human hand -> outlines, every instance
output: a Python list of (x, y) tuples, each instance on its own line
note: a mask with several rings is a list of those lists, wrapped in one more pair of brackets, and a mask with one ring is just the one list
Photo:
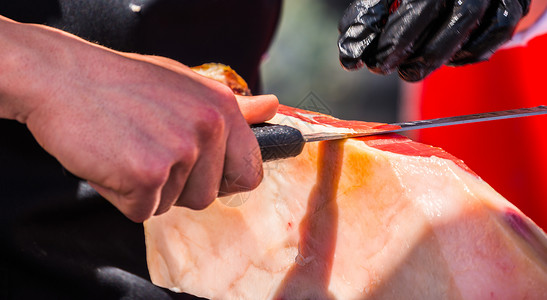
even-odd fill
[(16, 119), (26, 124), (40, 145), (58, 160), (68, 171), (85, 180), (131, 220), (141, 222), (156, 214), (165, 213), (173, 204), (201, 210), (209, 205), (217, 196), (254, 189), (262, 179), (262, 164), (258, 143), (247, 123), (264, 122), (275, 114), (278, 102), (275, 96), (242, 97), (234, 95), (230, 89), (222, 84), (202, 76), (183, 65), (168, 59), (117, 52), (85, 42), (69, 35), (37, 26), (10, 29), (3, 40), (8, 50), (14, 49), (21, 42), (26, 44), (10, 64), (14, 66), (1, 87), (2, 95), (0, 111), (4, 117)]
[(38, 108), (29, 116), (27, 124), (41, 145), (52, 154), (70, 171), (79, 177), (87, 179), (96, 190), (132, 220), (139, 222), (166, 211), (173, 205), (180, 205), (199, 210), (210, 204), (219, 193), (226, 194), (253, 189), (261, 181), (262, 169), (258, 145), (238, 107), (238, 101), (249, 122), (263, 122), (275, 114), (277, 100), (272, 96), (250, 97), (234, 96), (231, 91), (220, 84), (195, 74), (181, 65), (170, 66), (173, 72), (152, 63), (141, 64), (138, 60), (128, 62), (136, 65), (118, 73), (114, 71), (117, 80), (113, 82), (102, 76), (100, 82), (85, 82), (86, 90), (71, 90), (49, 101), (56, 103)]
[(348, 69), (358, 69), (365, 65), (375, 73), (388, 74), (397, 69), (401, 78), (408, 81), (419, 81), (443, 64), (460, 65), (487, 60), (499, 46), (510, 39), (519, 20), (528, 12), (530, 0), (461, 0), (457, 1), (447, 0), (357, 0), (347, 9), (339, 25), (340, 35), (338, 43), (341, 64)]

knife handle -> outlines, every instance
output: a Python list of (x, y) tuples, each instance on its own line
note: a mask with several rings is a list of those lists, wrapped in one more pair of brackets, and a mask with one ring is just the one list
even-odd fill
[[(255, 135), (259, 144), (263, 162), (278, 160), (286, 158), (295, 157), (301, 153), (306, 142), (301, 132), (297, 129), (289, 126), (265, 123), (251, 125), (251, 129)], [(83, 180), (74, 175), (63, 167), (64, 174), (72, 179)]]
[(262, 156), (262, 160), (265, 162), (270, 161), (297, 156), (301, 153), (306, 142), (301, 132), (297, 129), (289, 126), (266, 123), (257, 124), (251, 125), (251, 128), (257, 139), (259, 144)]

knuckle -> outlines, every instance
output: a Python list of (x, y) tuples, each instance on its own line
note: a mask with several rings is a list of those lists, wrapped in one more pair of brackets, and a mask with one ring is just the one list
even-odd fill
[(218, 97), (220, 100), (227, 101), (234, 101), (235, 97), (233, 92), (230, 87), (224, 84), (220, 84), (218, 90), (217, 88)]
[(211, 139), (220, 136), (224, 132), (225, 128), (225, 118), (223, 114), (219, 110), (212, 108), (204, 108), (200, 111), (198, 119), (196, 117), (196, 129), (198, 133), (200, 139)]
[(133, 178), (133, 183), (137, 188), (150, 189), (150, 190), (159, 189), (166, 181), (169, 175), (170, 164), (170, 160), (158, 156), (147, 159), (132, 160), (129, 169), (130, 178)]
[(239, 111), (239, 107), (237, 101), (237, 100), (233, 92), (228, 86), (222, 85), (220, 89), (218, 90), (217, 91), (217, 95), (215, 95), (217, 102), (216, 102), (220, 109), (221, 110), (226, 114), (230, 114), (235, 113)]
[(196, 145), (197, 144), (187, 142), (187, 138), (181, 136), (181, 138), (173, 150), (175, 158), (175, 161), (173, 165), (177, 165), (179, 170), (185, 170), (190, 169), (193, 164), (197, 161), (199, 154), (199, 150)]

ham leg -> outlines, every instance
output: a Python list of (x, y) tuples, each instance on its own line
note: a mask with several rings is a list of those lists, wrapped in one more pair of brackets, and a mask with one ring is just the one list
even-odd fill
[[(165, 214), (145, 221), (145, 228), (148, 264), (152, 281), (160, 286), (212, 299), (547, 299), (547, 237), (543, 231), (459, 160), (441, 149), (414, 142), (404, 136), (390, 135), (330, 142), (308, 143), (299, 157), (265, 163), (265, 178), (255, 191), (219, 199), (202, 212), (176, 207)], [(377, 124), (340, 120), (325, 115), (282, 106), (272, 122), (296, 127), (305, 132), (329, 131), (342, 132), (369, 128)]]

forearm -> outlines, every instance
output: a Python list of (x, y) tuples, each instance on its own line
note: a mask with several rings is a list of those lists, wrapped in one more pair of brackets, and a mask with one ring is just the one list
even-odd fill
[[(19, 23), (0, 16), (0, 118), (14, 119), (25, 124), (28, 117), (36, 107), (56, 98), (55, 95), (62, 90), (69, 84), (73, 84), (84, 77), (99, 77), (101, 66), (108, 65), (104, 57), (117, 56), (115, 52), (83, 40), (75, 36), (53, 28), (41, 25)], [(102, 52), (102, 56), (97, 56), (97, 52)], [(102, 61), (95, 61), (99, 57)]]
[(56, 36), (58, 33), (45, 27), (18, 23), (0, 16), (0, 118), (15, 119), (24, 123), (30, 113), (43, 98), (55, 85), (56, 77), (50, 76), (53, 70), (60, 70), (59, 57), (67, 55), (63, 50), (58, 44)]

